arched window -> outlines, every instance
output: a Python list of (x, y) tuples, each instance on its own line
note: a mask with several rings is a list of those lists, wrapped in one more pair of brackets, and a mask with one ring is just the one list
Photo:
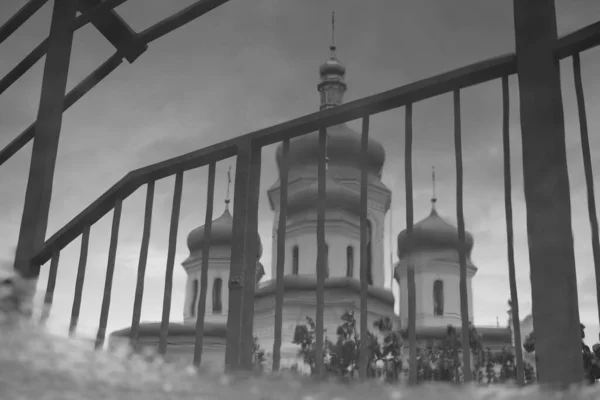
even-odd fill
[(292, 253), (292, 274), (297, 275), (298, 275), (299, 271), (299, 247), (294, 245)]
[(369, 285), (373, 285), (372, 264), (372, 228), (371, 221), (367, 219), (367, 252), (366, 250), (367, 256), (367, 282)]
[(433, 311), (435, 316), (443, 316), (444, 310), (444, 289), (442, 280), (435, 280), (433, 286)]
[(220, 314), (222, 311), (222, 279), (217, 277), (214, 281), (213, 288), (213, 313), (216, 314)]
[(347, 269), (346, 276), (351, 278), (353, 277), (354, 257), (354, 250), (352, 246), (348, 246), (347, 249), (347, 255), (346, 253), (347, 259)]
[(325, 245), (325, 258), (324, 262), (325, 266), (325, 277), (328, 278), (329, 276), (329, 248), (327, 242)]
[(190, 315), (193, 317), (197, 316), (196, 315), (197, 299), (198, 295), (199, 285), (198, 279), (193, 279), (192, 282), (192, 291), (191, 296), (190, 311)]

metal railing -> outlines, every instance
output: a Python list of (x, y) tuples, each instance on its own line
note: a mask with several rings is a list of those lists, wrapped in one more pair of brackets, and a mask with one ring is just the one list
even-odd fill
[[(532, 84), (560, 94), (543, 101), (546, 110), (556, 110), (562, 115), (559, 79), (556, 75), (558, 60), (573, 56), (576, 88), (597, 282), (600, 289), (600, 252), (587, 127), (579, 53), (600, 44), (600, 22), (556, 40), (556, 19), (552, 2), (515, 0), (515, 25), (517, 52), (487, 60), (247, 134), (130, 172), (66, 225), (42, 244), (26, 242), (17, 260), (17, 268), (26, 275), (37, 275), (40, 266), (51, 260), (45, 301), (48, 311), (52, 303), (61, 250), (81, 235), (82, 241), (70, 327), (71, 334), (76, 331), (84, 283), (90, 231), (97, 221), (112, 210), (113, 216), (108, 262), (96, 347), (101, 347), (105, 340), (123, 201), (143, 185), (147, 186), (145, 214), (132, 322), (131, 340), (133, 344), (138, 340), (141, 308), (148, 251), (155, 181), (175, 175), (174, 195), (169, 235), (164, 296), (158, 350), (162, 354), (166, 353), (175, 251), (184, 172), (208, 165), (208, 177), (205, 237), (210, 239), (216, 162), (236, 155), (232, 251), (225, 365), (230, 368), (248, 368), (252, 365), (256, 238), (260, 183), (261, 149), (267, 145), (283, 142), (283, 154), (280, 172), (281, 190), (277, 237), (275, 331), (272, 368), (279, 369), (281, 344), (288, 171), (287, 158), (293, 138), (319, 131), (320, 148), (318, 170), (316, 365), (318, 375), (323, 372), (323, 321), (325, 274), (325, 217), (326, 213), (325, 140), (327, 127), (358, 119), (362, 119), (360, 249), (360, 336), (367, 337), (367, 262), (366, 258), (367, 192), (367, 155), (370, 116), (389, 110), (405, 106), (405, 167), (407, 236), (410, 240), (414, 223), (412, 175), (412, 110), (416, 103), (444, 93), (453, 93), (455, 154), (457, 177), (457, 217), (460, 243), (460, 299), (463, 354), (469, 355), (467, 277), (463, 191), (461, 89), (493, 80), (501, 80), (504, 162), (504, 177), (508, 262), (518, 382), (523, 385), (524, 377), (514, 259), (511, 194), (508, 77), (518, 72), (521, 102), (521, 119), (524, 151), (532, 151), (541, 120), (531, 102), (531, 96), (539, 96)], [(537, 337), (538, 371), (541, 382), (566, 384), (576, 381), (582, 369), (573, 358), (580, 353), (579, 344), (569, 340), (574, 338), (574, 329), (560, 333), (544, 329), (558, 318), (579, 322), (578, 314), (569, 316), (578, 294), (569, 289), (562, 292), (568, 305), (554, 311), (556, 316), (549, 318), (544, 302), (558, 295), (541, 290), (543, 284), (562, 284), (555, 275), (542, 282), (541, 271), (558, 272), (557, 260), (543, 266), (545, 248), (539, 246), (546, 241), (538, 227), (554, 226), (556, 235), (566, 238), (570, 235), (570, 205), (564, 203), (566, 164), (564, 153), (564, 121), (553, 121), (551, 144), (536, 151), (553, 150), (559, 161), (542, 156), (524, 160), (525, 189), (528, 218), (529, 233), (534, 311), (533, 316)], [(148, 43), (226, 1), (199, 1), (182, 12), (141, 33), (131, 35), (110, 59), (60, 101), (68, 108), (119, 65), (123, 56), (135, 59)], [(208, 257), (210, 240), (206, 240), (203, 250), (200, 294), (198, 302), (194, 364), (200, 364), (202, 355), (204, 314), (206, 306)], [(111, 10), (124, 1), (97, 2), (86, 0), (78, 4), (94, 5), (73, 22), (75, 29), (90, 21), (100, 30), (119, 17)], [(416, 365), (416, 298), (413, 265), (409, 262), (408, 274), (409, 346), (411, 365)], [(37, 129), (41, 123), (48, 124), (41, 113), (37, 121), (0, 152), (1, 164), (30, 140), (46, 133)], [(0, 83), (1, 93), (42, 56), (47, 46), (45, 41)], [(0, 39), (5, 39), (41, 2), (32, 1), (0, 29)], [(574, 248), (569, 240), (557, 251), (563, 251), (565, 263), (562, 270), (567, 279), (574, 278), (574, 262), (568, 262)], [(366, 340), (361, 342), (360, 376), (366, 378)], [(21, 236), (25, 230), (45, 234), (45, 221), (23, 226)], [(469, 356), (463, 358), (465, 381), (473, 380)], [(535, 180), (546, 184), (556, 172), (559, 177), (543, 191)], [(46, 64), (50, 66), (53, 38), (51, 29)], [(416, 368), (410, 368), (409, 381), (417, 382)], [(533, 210), (544, 202), (553, 203), (551, 208)], [(530, 12), (541, 7), (545, 12)], [(530, 26), (543, 27), (533, 32)]]

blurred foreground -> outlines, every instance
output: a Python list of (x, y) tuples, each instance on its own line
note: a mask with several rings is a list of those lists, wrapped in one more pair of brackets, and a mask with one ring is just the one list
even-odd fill
[[(441, 385), (426, 385), (415, 388), (371, 382), (363, 384), (317, 383), (309, 379), (285, 374), (274, 376), (232, 376), (209, 370), (210, 366), (199, 371), (189, 366), (169, 365), (150, 355), (145, 356), (133, 355), (125, 347), (116, 352), (92, 351), (93, 345), (88, 341), (53, 336), (26, 322), (17, 324), (0, 324), (0, 335), (2, 342), (0, 348), (0, 397), (4, 400), (29, 399), (34, 400), (59, 399), (64, 400), (165, 399), (303, 399), (307, 400), (328, 399), (439, 399), (449, 400), (454, 399), (548, 399), (550, 394), (532, 386), (522, 389), (494, 385), (487, 387), (465, 387)], [(575, 399), (600, 399), (600, 385), (571, 390), (554, 398)]]

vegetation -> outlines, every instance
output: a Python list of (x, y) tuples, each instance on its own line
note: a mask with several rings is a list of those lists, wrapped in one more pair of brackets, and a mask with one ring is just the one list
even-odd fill
[[(416, 369), (419, 383), (437, 381), (457, 383), (462, 382), (462, 349), (460, 333), (451, 325), (447, 327), (445, 338), (441, 340), (419, 341)], [(379, 335), (368, 332), (368, 356), (367, 373), (369, 377), (392, 382), (398, 381), (402, 375), (407, 376), (410, 365), (403, 360), (402, 353), (403, 342), (400, 332), (395, 330), (390, 319), (386, 317), (376, 321), (373, 325)], [(330, 377), (348, 381), (357, 377), (360, 346), (360, 337), (353, 311), (345, 312), (341, 318), (341, 323), (337, 328), (335, 341), (324, 338), (324, 358), (325, 374)], [(505, 349), (498, 353), (493, 353), (489, 348), (484, 349), (481, 343), (481, 338), (472, 324), (469, 334), (470, 346), (475, 363), (473, 370), (476, 381), (483, 384), (504, 383), (516, 380), (515, 356), (509, 351)], [(315, 324), (313, 318), (307, 317), (305, 324), (296, 327), (293, 343), (300, 346), (298, 354), (314, 374), (315, 370)], [(531, 365), (526, 364), (526, 380), (528, 384), (534, 381), (534, 371)]]

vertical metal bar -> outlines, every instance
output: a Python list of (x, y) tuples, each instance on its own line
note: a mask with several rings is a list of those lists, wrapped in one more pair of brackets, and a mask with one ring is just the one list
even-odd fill
[(145, 274), (147, 262), (151, 230), (153, 205), (155, 185), (155, 181), (153, 180), (147, 183), (147, 191), (145, 205), (144, 222), (138, 267), (132, 319), (130, 344), (135, 350), (139, 337), (141, 313), (145, 281)]
[(26, 278), (36, 278), (39, 274), (40, 265), (32, 264), (31, 258), (35, 252), (44, 242), (46, 233), (55, 167), (62, 121), (62, 113), (66, 88), (72, 44), (73, 32), (70, 26), (75, 17), (77, 0), (55, 0), (48, 44), (48, 49), (44, 71), (40, 101), (25, 200), (15, 260), (15, 269)]
[(76, 280), (74, 297), (69, 328), (69, 335), (72, 336), (75, 334), (79, 318), (85, 277), (89, 244), (90, 226), (88, 225), (83, 230), (81, 244), (80, 255)]
[(524, 385), (524, 370), (523, 351), (521, 341), (521, 336), (518, 293), (517, 289), (514, 254), (514, 238), (513, 229), (512, 194), (511, 171), (510, 134), (510, 114), (508, 76), (503, 76), (502, 81), (503, 121), (503, 136), (504, 170), (505, 207), (506, 219), (507, 243), (509, 278), (511, 301), (511, 310), (514, 336), (517, 377), (517, 384), (521, 386)]
[(245, 251), (244, 255), (245, 265), (243, 296), (241, 351), (241, 364), (244, 369), (252, 369), (253, 365), (254, 335), (253, 337), (254, 305), (254, 300), (256, 285), (256, 269), (258, 261), (259, 240), (258, 233), (258, 213), (260, 190), (261, 160), (261, 147), (254, 145), (250, 145), (251, 161), (249, 171), (247, 205), (247, 217), (245, 231)]
[(209, 163), (208, 175), (207, 194), (205, 218), (204, 231), (204, 243), (202, 251), (201, 277), (200, 280), (200, 293), (196, 309), (196, 333), (193, 362), (195, 366), (201, 365), (203, 347), (204, 329), (204, 323), (206, 307), (208, 272), (210, 251), (212, 223), (213, 215), (216, 162)]
[(277, 236), (276, 282), (274, 339), (272, 356), (273, 362), (273, 371), (278, 371), (280, 367), (282, 337), (282, 333), (283, 315), (282, 317), (284, 294), (284, 273), (286, 246), (287, 210), (288, 186), (289, 171), (288, 170), (288, 158), (290, 143), (289, 139), (285, 139), (283, 143), (280, 170), (280, 193), (279, 216)]
[(49, 273), (44, 301), (44, 305), (42, 311), (41, 320), (41, 324), (45, 324), (48, 318), (51, 311), (55, 289), (58, 266), (60, 255), (60, 251), (55, 251), (51, 260), (51, 263)]
[(536, 334), (536, 363), (540, 384), (557, 384), (563, 387), (581, 382), (584, 373), (581, 357), (581, 338), (576, 273), (571, 215), (570, 190), (566, 152), (564, 114), (561, 89), (560, 66), (555, 57), (555, 49), (558, 38), (555, 5), (554, 0), (513, 0), (515, 34), (519, 88), (525, 200), (527, 213), (528, 238), (532, 299), (533, 323)]
[(102, 348), (104, 344), (111, 299), (111, 295), (116, 257), (122, 207), (122, 199), (118, 199), (115, 205), (112, 224), (108, 258), (104, 289), (99, 326), (96, 339), (95, 346), (96, 350)]
[(455, 148), (456, 170), (456, 202), (459, 243), (460, 282), (459, 284), (462, 332), (463, 368), (464, 382), (468, 383), (472, 380), (470, 342), (469, 338), (470, 326), (470, 322), (468, 300), (467, 269), (465, 235), (465, 228), (463, 202), (463, 171), (462, 148), (460, 90), (456, 89), (453, 93), (454, 113), (454, 132)]
[(320, 128), (319, 134), (318, 182), (317, 227), (317, 278), (315, 331), (316, 336), (315, 341), (315, 372), (318, 378), (323, 377), (324, 367), (324, 299), (326, 258), (325, 227), (326, 201), (326, 161), (327, 151), (326, 147), (327, 141), (327, 132), (326, 128)]
[(412, 121), (413, 117), (412, 108), (412, 103), (406, 104), (405, 129), (405, 183), (406, 207), (407, 259), (406, 257), (407, 269), (408, 312), (409, 362), (410, 360), (409, 379), (409, 384), (414, 385), (417, 383), (417, 360), (416, 315), (416, 291), (414, 265), (412, 261), (412, 248), (414, 217), (413, 204), (412, 153), (413, 140), (412, 129)]
[(585, 100), (582, 82), (581, 65), (579, 52), (573, 56), (573, 63), (575, 86), (580, 126), (581, 142), (587, 192), (588, 211), (591, 231), (592, 248), (593, 252), (596, 281), (598, 311), (600, 320), (600, 244), (598, 222), (596, 207), (594, 180), (591, 158), (586, 110)]
[(240, 361), (241, 327), (243, 292), (243, 279), (245, 258), (244, 254), (246, 245), (245, 238), (246, 233), (245, 229), (247, 220), (247, 199), (249, 192), (248, 184), (251, 161), (251, 142), (243, 142), (238, 145), (234, 190), (233, 237), (233, 242), (232, 246), (229, 285), (229, 291), (226, 344), (225, 359), (225, 367), (228, 371), (238, 369)]
[(360, 202), (361, 206), (360, 219), (360, 329), (359, 372), (360, 379), (367, 380), (368, 347), (367, 334), (368, 327), (367, 315), (367, 309), (368, 271), (367, 248), (368, 240), (367, 233), (368, 187), (368, 168), (369, 116), (365, 116), (362, 120), (361, 151), (361, 169), (360, 192)]
[(164, 356), (166, 354), (170, 314), (174, 266), (176, 251), (177, 237), (179, 222), (183, 182), (183, 171), (176, 173), (171, 219), (170, 224), (165, 281), (163, 300), (162, 315), (160, 330), (160, 335), (158, 349), (158, 353)]

